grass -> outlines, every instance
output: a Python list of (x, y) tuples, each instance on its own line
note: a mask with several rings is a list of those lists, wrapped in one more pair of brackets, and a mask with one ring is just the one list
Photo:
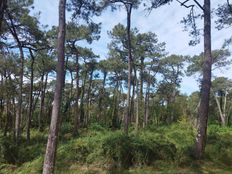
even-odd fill
[[(194, 141), (195, 130), (185, 123), (178, 123), (170, 126), (155, 127), (151, 127), (138, 133), (130, 132), (128, 136), (119, 130), (113, 132), (98, 125), (93, 125), (88, 129), (82, 129), (80, 132), (80, 137), (73, 139), (71, 135), (71, 129), (65, 124), (65, 131), (61, 129), (62, 133), (57, 151), (57, 159), (55, 173), (58, 174), (131, 174), (173, 174), (177, 173), (184, 174), (202, 174), (211, 173), (228, 174), (232, 173), (232, 128), (224, 128), (214, 125), (210, 125), (208, 131), (208, 143), (206, 147), (205, 158), (199, 162), (191, 158)], [(23, 174), (27, 173), (34, 174), (38, 174), (42, 172), (42, 166), (46, 143), (46, 132), (40, 132), (33, 130), (31, 144), (27, 145), (24, 137), (22, 141), (22, 144), (18, 150), (17, 162), (13, 163), (7, 162), (1, 155), (0, 164), (0, 174)], [(2, 145), (5, 140), (1, 139), (1, 151), (4, 150)]]

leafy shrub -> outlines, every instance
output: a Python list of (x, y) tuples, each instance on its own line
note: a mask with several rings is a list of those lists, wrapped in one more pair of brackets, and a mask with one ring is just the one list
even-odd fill
[(106, 138), (102, 146), (104, 155), (109, 159), (115, 162), (119, 166), (117, 167), (126, 168), (136, 164), (141, 165), (145, 164), (148, 165), (152, 164), (154, 161), (159, 160), (173, 160), (175, 156), (176, 152), (176, 148), (174, 144), (166, 141), (158, 141), (152, 137), (152, 138), (133, 135), (134, 134), (130, 135), (129, 136), (121, 132), (117, 132)]
[(231, 165), (232, 161), (232, 128), (230, 127), (223, 127), (216, 125), (210, 125), (208, 129), (208, 136), (207, 143), (208, 143), (206, 147), (207, 156), (212, 159), (217, 160), (227, 165)]
[(113, 134), (104, 140), (104, 142), (102, 146), (104, 155), (116, 162), (119, 166), (119, 167), (126, 168), (127, 168), (132, 165), (132, 150), (133, 148), (129, 136), (121, 132), (118, 132)]
[(106, 131), (106, 128), (100, 124), (96, 123), (92, 123), (89, 127), (90, 130), (99, 131), (103, 132)]
[(2, 137), (0, 140), (0, 146), (1, 162), (4, 163), (14, 164), (18, 163), (18, 148), (15, 142), (13, 142), (12, 138), (8, 137)]

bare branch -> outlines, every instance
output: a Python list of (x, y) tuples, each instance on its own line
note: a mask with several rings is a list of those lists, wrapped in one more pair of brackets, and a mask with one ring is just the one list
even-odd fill
[(182, 2), (178, 0), (175, 0), (180, 3), (181, 6), (183, 6), (187, 8), (193, 8), (195, 6), (193, 5), (186, 5), (185, 3), (189, 1), (190, 0), (187, 0), (183, 2)]
[[(183, 2), (182, 2), (178, 0), (175, 0), (181, 4), (179, 5), (186, 7), (187, 8), (194, 7), (193, 3), (192, 5), (187, 5), (185, 4), (191, 0), (186, 0)], [(197, 4), (197, 6), (203, 10), (204, 11), (203, 5), (202, 7), (199, 2), (196, 0), (193, 1)]]
[(196, 0), (193, 1), (196, 3), (204, 12), (204, 10), (203, 6), (201, 6), (199, 2)]

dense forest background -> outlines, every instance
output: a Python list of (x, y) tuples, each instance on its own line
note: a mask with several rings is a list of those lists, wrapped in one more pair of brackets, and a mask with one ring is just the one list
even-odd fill
[[(210, 7), (210, 0), (199, 1), (193, 0), (174, 1), (184, 9), (190, 12), (179, 21), (189, 35), (189, 45), (193, 48), (201, 49), (199, 55), (187, 55), (173, 54), (166, 50), (166, 43), (159, 40), (159, 36), (154, 31), (144, 32), (133, 26), (132, 13), (139, 8), (143, 8), (144, 18), (163, 6), (168, 5), (172, 6), (174, 2), (170, 0), (101, 0), (97, 1), (89, 0), (59, 0), (59, 7), (53, 7), (59, 9), (58, 26), (45, 26), (40, 19), (40, 13), (34, 13), (36, 7), (33, 0), (1, 0), (0, 5), (0, 135), (0, 173), (41, 173), (45, 174), (60, 173), (231, 173), (232, 153), (232, 79), (218, 74), (218, 70), (228, 70), (231, 65), (231, 37), (230, 32), (220, 49), (211, 50), (211, 29), (217, 32), (230, 29), (232, 21), (232, 5), (230, 1), (226, 0), (216, 6)], [(116, 24), (112, 29), (108, 31), (107, 56), (97, 55), (92, 48), (92, 43), (97, 45), (105, 24), (94, 22), (107, 10), (117, 11), (125, 10), (126, 22)], [(186, 76), (196, 80), (200, 89), (188, 94), (181, 92), (182, 79)], [(117, 20), (117, 16), (112, 16), (112, 20)], [(196, 46), (201, 43), (202, 47)]]

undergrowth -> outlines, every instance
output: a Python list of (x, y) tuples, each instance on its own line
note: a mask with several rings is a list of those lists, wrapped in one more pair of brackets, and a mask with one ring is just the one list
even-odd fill
[[(203, 173), (211, 170), (225, 173), (232, 171), (230, 166), (232, 163), (232, 128), (226, 128), (214, 125), (210, 125), (208, 129), (208, 136), (205, 159), (201, 162), (193, 160), (192, 156), (194, 144), (195, 130), (185, 123), (180, 123), (167, 126), (158, 127), (152, 126), (148, 129), (141, 130), (138, 132), (132, 131), (127, 135), (121, 131), (113, 131), (96, 124), (91, 125), (88, 129), (80, 129), (78, 138), (72, 138), (71, 130), (71, 126), (67, 124), (61, 127), (60, 142), (57, 150), (56, 173), (60, 174), (98, 173), (139, 173), (155, 173), (155, 171), (162, 173)], [(12, 137), (1, 137), (0, 142), (1, 157), (0, 155), (0, 173), (9, 174), (23, 174), (27, 173), (34, 174), (41, 173), (42, 169), (43, 158), (45, 150), (47, 137), (45, 132), (40, 132), (33, 130), (31, 143), (27, 145), (24, 136), (22, 139), (22, 144), (18, 148), (13, 142)]]

